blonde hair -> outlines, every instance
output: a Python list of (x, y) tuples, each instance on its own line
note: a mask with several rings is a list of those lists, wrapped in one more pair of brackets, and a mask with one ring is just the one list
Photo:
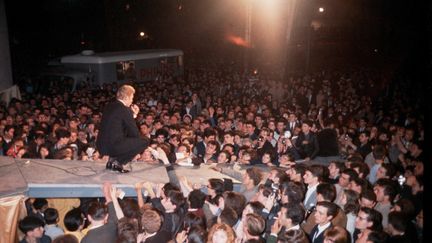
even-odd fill
[(116, 97), (116, 98), (120, 100), (124, 100), (128, 97), (132, 96), (135, 92), (135, 90), (132, 86), (128, 85), (123, 85), (117, 90)]
[(228, 225), (223, 223), (216, 223), (218, 224), (214, 224), (210, 229), (208, 234), (207, 243), (213, 243), (213, 237), (216, 232), (220, 230), (225, 232), (227, 236), (227, 240), (226, 243), (234, 243), (236, 238), (235, 233), (232, 228)]

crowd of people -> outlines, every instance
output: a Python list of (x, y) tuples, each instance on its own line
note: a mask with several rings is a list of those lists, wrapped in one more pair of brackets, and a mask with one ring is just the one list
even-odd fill
[[(65, 199), (28, 199), (28, 216), (19, 222), (19, 229), (26, 235), (22, 242), (145, 242), (407, 242), (422, 242), (423, 222), (423, 145), (424, 135), (423, 118), (399, 88), (386, 89), (384, 78), (379, 73), (361, 69), (342, 72), (321, 72), (304, 75), (295, 75), (281, 82), (269, 73), (261, 73), (253, 77), (238, 71), (233, 66), (211, 63), (203, 67), (195, 66), (186, 71), (183, 78), (164, 76), (153, 82), (129, 82), (135, 89), (135, 104), (140, 108), (136, 120), (140, 135), (149, 142), (149, 147), (133, 159), (136, 163), (171, 164), (175, 166), (213, 164), (215, 170), (242, 181), (240, 190), (234, 191), (229, 180), (211, 179), (204, 185), (191, 184), (186, 177), (159, 186), (145, 181), (136, 184), (137, 198), (117, 199), (118, 190), (108, 184), (103, 184), (105, 199), (71, 199), (66, 203), (69, 207), (56, 208), (56, 201)], [(1, 154), (15, 158), (27, 158), (94, 161), (106, 163), (108, 159), (100, 154), (96, 145), (103, 107), (114, 98), (119, 85), (111, 82), (98, 89), (85, 88), (73, 93), (59, 93), (55, 86), (46, 97), (24, 92), (23, 100), (14, 100), (0, 109)]]

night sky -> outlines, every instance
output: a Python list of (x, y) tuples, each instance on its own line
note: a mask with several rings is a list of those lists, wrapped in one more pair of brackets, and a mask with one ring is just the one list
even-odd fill
[[(202, 57), (210, 54), (231, 55), (230, 58), (241, 58), (242, 48), (234, 45), (226, 40), (226, 34), (232, 34), (243, 37), (245, 25), (245, 9), (243, 0), (46, 0), (39, 1), (6, 0), (6, 7), (14, 77), (35, 72), (53, 58), (68, 54), (74, 54), (86, 49), (92, 49), (98, 52), (142, 49), (149, 48), (178, 48), (185, 51), (185, 60), (190, 56)], [(307, 37), (307, 24), (310, 17), (318, 19), (324, 27), (312, 33), (313, 49), (317, 61), (321, 58), (327, 60), (332, 58), (364, 65), (382, 65), (391, 64), (392, 68), (413, 74), (419, 73), (424, 64), (430, 65), (427, 32), (427, 18), (428, 6), (421, 6), (420, 1), (362, 0), (318, 0), (314, 1), (300, 0), (292, 32), (292, 40), (290, 44), (292, 59), (298, 60), (302, 58)], [(255, 7), (253, 14), (253, 35), (259, 56), (259, 42), (268, 35), (266, 23), (259, 23), (260, 7)], [(318, 16), (314, 11), (321, 6), (326, 8), (325, 14)], [(278, 9), (283, 15), (286, 1), (278, 1), (281, 5)], [(149, 37), (144, 39), (138, 36), (142, 30)], [(262, 4), (264, 0), (255, 0), (256, 4)], [(301, 59), (297, 65), (304, 65)]]

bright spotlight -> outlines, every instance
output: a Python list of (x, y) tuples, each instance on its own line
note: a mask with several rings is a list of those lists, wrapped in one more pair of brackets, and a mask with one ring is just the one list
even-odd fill
[(144, 32), (140, 32), (139, 34), (142, 38), (143, 36), (144, 38), (145, 34)]
[(324, 8), (322, 7), (320, 7), (319, 10), (320, 13), (324, 12)]

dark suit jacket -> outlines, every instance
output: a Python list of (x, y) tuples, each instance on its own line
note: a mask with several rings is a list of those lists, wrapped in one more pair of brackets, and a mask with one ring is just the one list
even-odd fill
[(93, 243), (97, 242), (106, 243), (115, 243), (117, 239), (117, 218), (114, 207), (112, 202), (108, 204), (108, 211), (109, 215), (108, 218), (108, 222), (104, 225), (98, 228), (93, 229), (89, 230), (85, 237), (81, 240), (81, 243)]
[[(306, 135), (302, 132), (301, 132), (296, 141), (296, 147), (303, 159), (304, 158), (309, 157), (312, 159), (316, 157), (319, 151), (319, 146), (317, 138), (315, 134), (311, 132), (307, 135)], [(308, 141), (304, 143), (303, 144), (304, 141)]]
[(163, 231), (160, 231), (153, 236), (148, 238), (143, 242), (145, 243), (163, 243), (168, 242), (173, 238), (169, 237), (172, 235), (170, 233), (162, 230)]
[(117, 100), (105, 106), (101, 122), (100, 129), (97, 141), (97, 148), (102, 155), (108, 155), (116, 158), (120, 163), (129, 161), (137, 154), (142, 152), (147, 146), (148, 142), (142, 138), (140, 138), (140, 134), (132, 113), (131, 109), (127, 107), (122, 103)]
[(311, 232), (309, 236), (311, 243), (323, 243), (324, 241), (324, 234), (328, 229), (332, 227), (332, 224), (318, 235), (317, 236), (315, 239), (316, 240), (313, 240), (314, 236), (314, 235), (318, 230), (318, 225), (319, 224), (315, 225)]
[(197, 157), (202, 157), (200, 158), (204, 157), (206, 148), (204, 142), (202, 141), (198, 143), (197, 142), (195, 149), (196, 147), (196, 153)]
[(329, 128), (325, 128), (318, 133), (317, 137), (319, 146), (319, 149), (318, 156), (328, 157), (326, 156), (335, 156), (339, 155), (339, 150), (336, 130)]

